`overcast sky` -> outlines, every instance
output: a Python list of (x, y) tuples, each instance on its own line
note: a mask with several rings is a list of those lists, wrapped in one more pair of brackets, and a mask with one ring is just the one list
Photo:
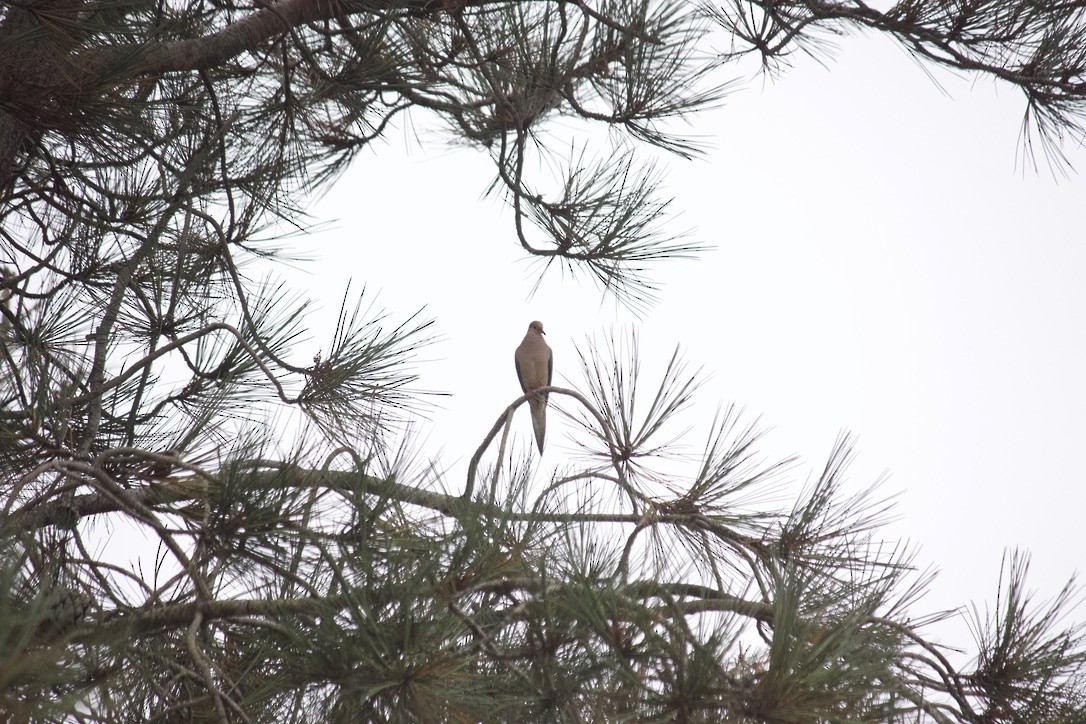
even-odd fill
[[(531, 319), (542, 319), (555, 352), (556, 384), (578, 385), (574, 344), (612, 329), (635, 328), (648, 361), (661, 366), (676, 344), (710, 377), (691, 420), (700, 443), (719, 404), (735, 402), (772, 429), (764, 446), (770, 457), (799, 453), (807, 466), (795, 473), (796, 493), (808, 470), (819, 469), (840, 430), (855, 433), (859, 455), (849, 479), (856, 491), (886, 473), (885, 492), (899, 492), (899, 519), (885, 533), (921, 546), (917, 562), (942, 571), (917, 612), (994, 599), (1002, 551), (1016, 546), (1033, 551), (1033, 586), (1048, 599), (1084, 564), (1081, 518), (1086, 503), (1081, 462), (1086, 437), (1085, 246), (1081, 237), (1081, 196), (1086, 183), (1075, 171), (1060, 179), (1041, 158), (1037, 171), (1021, 155), (1022, 93), (989, 80), (934, 71), (937, 86), (905, 52), (883, 38), (846, 38), (826, 65), (800, 58), (775, 80), (747, 72), (722, 109), (698, 118), (691, 130), (712, 145), (704, 160), (669, 160), (665, 191), (676, 198), (674, 227), (713, 247), (696, 261), (673, 261), (655, 267), (662, 298), (640, 318), (602, 296), (593, 285), (555, 273), (531, 296), (538, 269), (517, 246), (509, 213), (499, 199), (482, 197), (493, 171), (486, 156), (402, 126), (364, 155), (310, 211), (330, 226), (299, 243), (317, 259), (297, 281), (323, 302), (326, 315), (312, 319), (315, 338), (307, 356), (328, 345), (334, 315), (348, 278), (398, 318), (425, 306), (443, 339), (427, 353), (419, 386), (451, 393), (423, 427), (426, 453), (440, 457), (454, 486), (462, 484), (467, 460), (502, 409), (520, 394), (511, 356)], [(570, 445), (558, 416), (552, 414), (543, 466), (559, 464)], [(524, 407), (515, 422), (518, 444), (528, 447), (531, 427)], [(1068, 148), (1071, 160), (1086, 161), (1080, 148)]]

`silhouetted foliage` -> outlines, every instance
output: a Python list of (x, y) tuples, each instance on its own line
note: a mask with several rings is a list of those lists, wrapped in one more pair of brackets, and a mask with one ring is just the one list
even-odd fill
[[(698, 383), (677, 352), (658, 381), (642, 376), (635, 339), (621, 336), (586, 346), (581, 389), (550, 388), (551, 400), (576, 423), (578, 451), (542, 490), (530, 484), (530, 465), (508, 451), (508, 421), (523, 397), (499, 415), (461, 482), (436, 473), (403, 436), (404, 424), (426, 400), (412, 362), (432, 338), (430, 320), (377, 310), (348, 294), (332, 348), (309, 364), (293, 359), (309, 303), (264, 274), (264, 261), (285, 255), (276, 236), (301, 224), (306, 203), (407, 109), (441, 120), (457, 140), (489, 155), (525, 252), (580, 272), (634, 307), (653, 301), (650, 262), (695, 254), (698, 246), (668, 235), (656, 170), (638, 154), (646, 145), (690, 157), (699, 151), (668, 124), (719, 102), (729, 83), (720, 76), (740, 54), (760, 54), (769, 66), (816, 48), (822, 35), (860, 27), (892, 35), (925, 60), (996, 77), (1025, 91), (1028, 118), (1051, 153), (1081, 130), (1086, 49), (1082, 6), (1015, 0), (994, 4), (904, 0), (882, 12), (859, 2), (771, 2), (396, 0), (274, 0), (246, 6), (227, 0), (10, 0), (0, 10), (0, 708), (8, 720), (173, 721), (811, 721), (1068, 722), (1086, 718), (1083, 627), (1063, 619), (1075, 597), (1073, 585), (1042, 607), (1025, 590), (1027, 557), (1010, 553), (995, 609), (972, 608), (973, 654), (962, 657), (932, 642), (929, 625), (959, 612), (915, 613), (930, 576), (914, 571), (911, 553), (877, 538), (890, 507), (870, 489), (850, 496), (841, 485), (851, 446), (845, 437), (792, 505), (778, 504), (797, 465), (760, 458), (757, 429), (726, 408), (704, 432), (681, 424)], [(613, 149), (553, 151), (538, 132), (556, 116), (587, 127), (612, 127)], [(303, 416), (307, 432), (296, 439), (273, 420), (286, 409)], [(120, 541), (145, 541), (143, 551), (117, 550)], [(538, 168), (564, 168), (554, 178), (531, 175)], [(687, 452), (698, 433), (706, 442), (698, 455)]]

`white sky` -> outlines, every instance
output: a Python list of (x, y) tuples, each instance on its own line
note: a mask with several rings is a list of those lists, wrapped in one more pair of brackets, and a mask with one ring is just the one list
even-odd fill
[[(1057, 181), (1043, 163), (1037, 172), (1021, 163), (1019, 132), (1025, 100), (1015, 88), (934, 71), (946, 94), (906, 54), (886, 39), (849, 37), (826, 65), (800, 58), (775, 81), (749, 75), (720, 110), (699, 118), (691, 129), (714, 146), (703, 161), (670, 160), (664, 191), (676, 197), (677, 228), (716, 248), (694, 260), (657, 265), (653, 278), (664, 285), (660, 301), (641, 319), (602, 297), (594, 286), (555, 274), (529, 299), (538, 269), (517, 246), (509, 212), (498, 198), (482, 198), (492, 174), (489, 159), (474, 150), (448, 147), (443, 136), (422, 134), (422, 143), (402, 127), (377, 144), (310, 210), (315, 220), (335, 223), (298, 244), (319, 260), (293, 279), (322, 302), (326, 318), (313, 318), (314, 343), (297, 351), (306, 358), (328, 345), (335, 312), (349, 277), (399, 320), (424, 305), (444, 339), (429, 349), (419, 385), (451, 393), (424, 428), (426, 453), (443, 460), (456, 487), (462, 484), (467, 461), (499, 413), (520, 394), (511, 356), (531, 319), (542, 319), (555, 352), (556, 384), (578, 384), (574, 343), (621, 326), (638, 329), (643, 355), (660, 366), (678, 342), (690, 362), (712, 376), (690, 421), (699, 445), (718, 405), (734, 401), (773, 429), (763, 446), (772, 457), (799, 452), (809, 469), (819, 470), (839, 430), (855, 432), (859, 454), (849, 479), (857, 491), (887, 471), (886, 492), (900, 491), (898, 521), (885, 534), (921, 545), (918, 561), (942, 570), (917, 613), (978, 601), (993, 603), (1002, 551), (1017, 546), (1033, 552), (1032, 582), (1043, 600), (1055, 594), (1084, 561), (1080, 515), (1086, 505), (1081, 460), (1086, 438), (1085, 245), (1078, 230), (1083, 179), (1074, 173)], [(570, 447), (559, 416), (551, 414), (544, 465), (559, 463)], [(527, 411), (517, 412), (518, 444), (531, 440)]]

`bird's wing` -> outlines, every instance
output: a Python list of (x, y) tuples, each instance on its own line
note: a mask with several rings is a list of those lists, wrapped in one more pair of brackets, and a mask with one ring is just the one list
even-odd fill
[(518, 381), (523, 391), (526, 395), (528, 391), (525, 385), (522, 372), (520, 348), (518, 348), (515, 357), (515, 363)]

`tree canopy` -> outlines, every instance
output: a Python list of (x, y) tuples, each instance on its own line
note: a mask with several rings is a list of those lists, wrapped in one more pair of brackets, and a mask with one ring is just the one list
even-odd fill
[[(753, 54), (774, 71), (824, 49), (827, 36), (859, 29), (890, 35), (925, 62), (994, 77), (1023, 91), (1028, 132), (1058, 163), (1062, 143), (1079, 138), (1086, 91), (1086, 17), (1079, 3), (902, 1), (880, 10), (860, 2), (503, 1), (233, 0), (10, 0), (0, 11), (0, 504), (0, 710), (13, 720), (436, 721), (556, 720), (1066, 722), (1086, 718), (1083, 628), (1064, 619), (1075, 597), (1074, 583), (1041, 605), (1026, 588), (1027, 555), (1009, 553), (995, 606), (919, 614), (916, 602), (930, 580), (907, 549), (878, 538), (890, 506), (875, 488), (851, 494), (842, 483), (852, 444), (844, 437), (794, 501), (780, 506), (797, 468), (758, 455), (759, 430), (726, 407), (707, 430), (685, 431), (681, 421), (700, 379), (677, 352), (658, 380), (641, 374), (636, 338), (619, 336), (584, 348), (578, 389), (551, 387), (551, 398), (577, 428), (579, 451), (542, 489), (508, 443), (509, 420), (526, 396), (502, 412), (472, 458), (467, 481), (445, 479), (397, 442), (397, 432), (421, 405), (416, 354), (432, 340), (433, 324), (421, 316), (376, 311), (361, 297), (345, 298), (333, 346), (311, 363), (295, 359), (308, 303), (267, 273), (267, 262), (291, 253), (279, 230), (299, 226), (308, 202), (409, 110), (441, 120), (450, 137), (493, 159), (493, 187), (513, 209), (513, 234), (527, 255), (576, 271), (636, 309), (655, 297), (650, 264), (700, 250), (666, 230), (668, 209), (646, 149), (696, 157), (699, 148), (674, 129), (722, 99), (735, 60)], [(610, 128), (612, 149), (552, 147), (544, 132), (558, 118), (585, 128)], [(975, 637), (965, 657), (930, 639), (931, 623), (965, 614)], [(135, 569), (117, 560), (103, 543), (114, 533), (153, 541)], [(299, 410), (309, 428), (295, 440), (272, 422), (283, 409)], [(693, 436), (706, 442), (694, 459), (678, 451)]]

